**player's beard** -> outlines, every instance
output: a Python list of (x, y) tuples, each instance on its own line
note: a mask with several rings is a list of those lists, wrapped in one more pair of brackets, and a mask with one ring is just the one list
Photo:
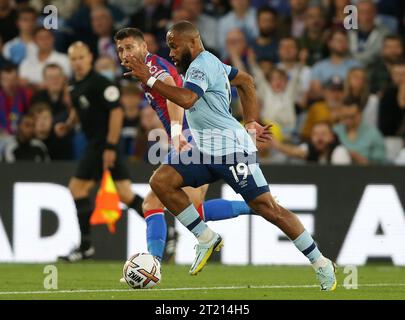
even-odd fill
[(192, 58), (191, 51), (189, 50), (185, 50), (182, 54), (181, 59), (178, 61), (177, 66), (178, 72), (181, 74), (185, 74), (187, 70), (192, 62)]

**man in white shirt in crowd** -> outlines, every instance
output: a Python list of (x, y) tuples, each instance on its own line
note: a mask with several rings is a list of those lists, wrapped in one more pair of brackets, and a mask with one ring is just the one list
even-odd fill
[(25, 81), (34, 86), (41, 86), (43, 82), (43, 70), (46, 65), (51, 64), (59, 64), (68, 78), (71, 74), (70, 63), (66, 55), (58, 52), (54, 48), (54, 36), (51, 30), (40, 27), (41, 28), (36, 29), (34, 35), (34, 39), (38, 49), (36, 54), (23, 60), (19, 67), (19, 76)]

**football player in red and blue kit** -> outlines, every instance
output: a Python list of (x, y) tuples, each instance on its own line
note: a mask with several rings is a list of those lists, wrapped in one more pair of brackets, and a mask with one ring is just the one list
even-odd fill
[[(162, 57), (148, 52), (146, 43), (142, 32), (135, 28), (125, 28), (118, 31), (115, 36), (115, 40), (119, 57), (125, 67), (127, 57), (134, 56), (141, 58), (149, 68), (151, 75), (169, 85), (174, 86), (182, 87), (182, 77), (174, 66)], [(156, 112), (164, 127), (171, 143), (172, 148), (178, 151), (190, 149), (190, 144), (185, 136), (187, 131), (187, 123), (184, 116), (184, 109), (163, 97), (158, 93), (147, 85), (142, 84), (147, 99), (152, 107)], [(184, 190), (197, 209), (202, 219), (206, 221), (212, 221), (233, 218), (243, 214), (251, 214), (253, 213), (244, 201), (230, 201), (218, 199), (203, 202), (209, 185), (204, 185), (198, 188), (185, 187)], [(163, 256), (166, 238), (166, 222), (164, 218), (164, 206), (152, 190), (145, 198), (143, 205), (144, 216), (147, 224), (147, 237), (148, 251), (159, 259)]]

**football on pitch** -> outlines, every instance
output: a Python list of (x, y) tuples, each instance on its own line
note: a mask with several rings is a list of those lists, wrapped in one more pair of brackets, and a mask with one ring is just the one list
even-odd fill
[(129, 286), (134, 289), (145, 289), (153, 287), (161, 281), (161, 276), (160, 263), (155, 257), (148, 253), (137, 253), (128, 259), (125, 263), (123, 269), (123, 276)]

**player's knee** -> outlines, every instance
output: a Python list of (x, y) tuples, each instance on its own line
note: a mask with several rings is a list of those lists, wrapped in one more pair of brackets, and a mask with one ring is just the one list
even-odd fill
[(167, 184), (168, 184), (164, 176), (164, 175), (161, 174), (157, 172), (155, 172), (150, 179), (149, 182), (151, 188), (155, 193), (156, 194), (161, 194), (166, 188), (167, 190)]

